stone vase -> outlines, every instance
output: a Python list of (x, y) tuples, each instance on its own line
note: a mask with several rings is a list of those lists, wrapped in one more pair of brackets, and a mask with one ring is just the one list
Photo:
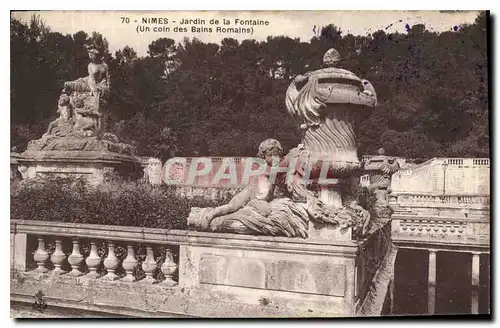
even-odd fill
[(100, 256), (98, 255), (97, 250), (97, 246), (95, 242), (91, 242), (91, 251), (89, 255), (86, 260), (86, 263), (90, 272), (86, 275), (85, 276), (86, 278), (90, 278), (94, 279), (99, 277), (100, 276), (97, 272), (102, 260)]
[(127, 255), (122, 264), (123, 269), (126, 271), (126, 276), (121, 279), (122, 281), (129, 282), (134, 282), (136, 279), (133, 273), (135, 268), (136, 267), (138, 262), (135, 257), (135, 252), (133, 246), (129, 245), (126, 247), (128, 248)]
[(145, 260), (142, 264), (142, 268), (146, 276), (143, 280), (142, 282), (151, 284), (156, 282), (156, 279), (154, 279), (153, 274), (157, 267), (157, 264), (154, 257), (154, 252), (152, 247), (148, 246), (147, 247), (147, 255)]
[(178, 266), (175, 262), (173, 258), (173, 255), (170, 249), (166, 248), (166, 253), (165, 260), (161, 267), (161, 270), (165, 277), (165, 280), (161, 284), (169, 286), (174, 286), (178, 283), (174, 281), (173, 278), (174, 275), (177, 270)]
[(104, 266), (107, 270), (107, 274), (103, 277), (103, 279), (110, 280), (116, 280), (119, 278), (115, 273), (116, 268), (117, 270), (118, 264), (118, 258), (116, 257), (115, 250), (115, 246), (112, 242), (108, 243), (108, 255), (104, 261)]
[(63, 263), (67, 256), (62, 250), (62, 244), (60, 239), (56, 239), (55, 241), (56, 247), (55, 245), (55, 250), (51, 256), (51, 261), (53, 262), (55, 269), (51, 272), (55, 275), (60, 275), (66, 273), (68, 273), (61, 268), (61, 267)]
[(46, 263), (49, 258), (49, 255), (45, 248), (45, 243), (43, 238), (38, 238), (38, 247), (34, 255), (34, 259), (36, 262), (38, 267), (33, 271), (40, 273), (44, 273), (48, 271), (48, 270), (45, 266)]
[(76, 237), (72, 242), (73, 244), (73, 249), (71, 254), (69, 255), (68, 259), (68, 263), (71, 265), (72, 271), (69, 272), (69, 276), (70, 275), (78, 277), (84, 274), (79, 270), (80, 266), (83, 261), (83, 257), (80, 252), (79, 241)]

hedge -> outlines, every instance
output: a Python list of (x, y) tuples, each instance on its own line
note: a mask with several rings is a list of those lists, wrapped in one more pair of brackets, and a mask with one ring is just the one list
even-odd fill
[(170, 229), (187, 229), (187, 220), (191, 207), (199, 207), (218, 206), (229, 201), (229, 196), (222, 193), (213, 200), (197, 197), (189, 198), (176, 194), (174, 186), (152, 186), (148, 184), (139, 182), (114, 182), (101, 185), (97, 187), (89, 186), (83, 179), (67, 178), (52, 178), (40, 180), (15, 182), (11, 187), (11, 219), (50, 221), (94, 224), (131, 226)]

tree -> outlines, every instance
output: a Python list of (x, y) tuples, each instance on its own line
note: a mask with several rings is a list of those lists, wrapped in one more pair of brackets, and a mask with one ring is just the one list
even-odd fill
[(110, 69), (112, 81), (112, 98), (109, 103), (110, 127), (122, 140), (136, 143), (141, 154), (165, 158), (174, 154), (184, 156), (254, 156), (258, 145), (263, 139), (271, 137), (279, 139), (287, 150), (300, 143), (300, 130), (285, 109), (285, 93), (292, 77), (321, 67), (323, 54), (330, 48), (337, 48), (342, 58), (339, 66), (369, 80), (377, 91), (379, 105), (356, 124), (359, 154), (373, 153), (383, 146), (389, 155), (425, 158), (437, 156), (489, 156), (489, 123), (487, 35), (487, 13), (481, 13), (473, 23), (442, 33), (429, 32), (424, 25), (414, 25), (405, 33), (387, 33), (381, 30), (366, 36), (345, 34), (333, 24), (321, 28), (320, 33), (307, 42), (281, 35), (270, 36), (264, 41), (223, 39), (220, 45), (186, 38), (179, 44), (168, 38), (160, 38), (148, 44), (148, 56), (141, 57), (127, 45), (111, 56), (105, 36), (95, 32), (88, 35), (82, 31), (69, 35), (51, 32), (36, 15), (28, 24), (11, 19), (11, 108), (13, 144), (23, 147), (29, 140), (40, 136), (50, 120), (55, 118), (57, 101), (63, 82), (87, 75), (88, 57), (84, 45), (94, 45), (103, 52)]

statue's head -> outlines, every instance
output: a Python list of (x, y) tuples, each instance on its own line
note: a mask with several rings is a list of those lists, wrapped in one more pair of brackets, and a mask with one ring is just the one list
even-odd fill
[(278, 161), (280, 160), (283, 154), (283, 149), (279, 141), (278, 141), (274, 139), (266, 139), (259, 145), (257, 157), (265, 159), (265, 160), (269, 165), (273, 165), (273, 160)]
[(72, 101), (74, 107), (77, 108), (84, 108), (84, 102), (82, 98), (78, 97), (74, 97)]
[(89, 57), (91, 60), (92, 61), (97, 60), (95, 59), (100, 58), (100, 51), (92, 47), (87, 50), (88, 52)]

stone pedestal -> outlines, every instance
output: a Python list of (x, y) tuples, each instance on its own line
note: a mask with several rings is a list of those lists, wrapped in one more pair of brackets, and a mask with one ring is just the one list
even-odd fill
[(128, 180), (136, 180), (142, 176), (142, 170), (140, 164), (136, 158), (132, 156), (103, 151), (27, 151), (17, 157), (18, 169), (24, 179), (32, 179), (38, 177), (85, 177), (91, 185), (97, 185), (116, 175), (126, 178)]

